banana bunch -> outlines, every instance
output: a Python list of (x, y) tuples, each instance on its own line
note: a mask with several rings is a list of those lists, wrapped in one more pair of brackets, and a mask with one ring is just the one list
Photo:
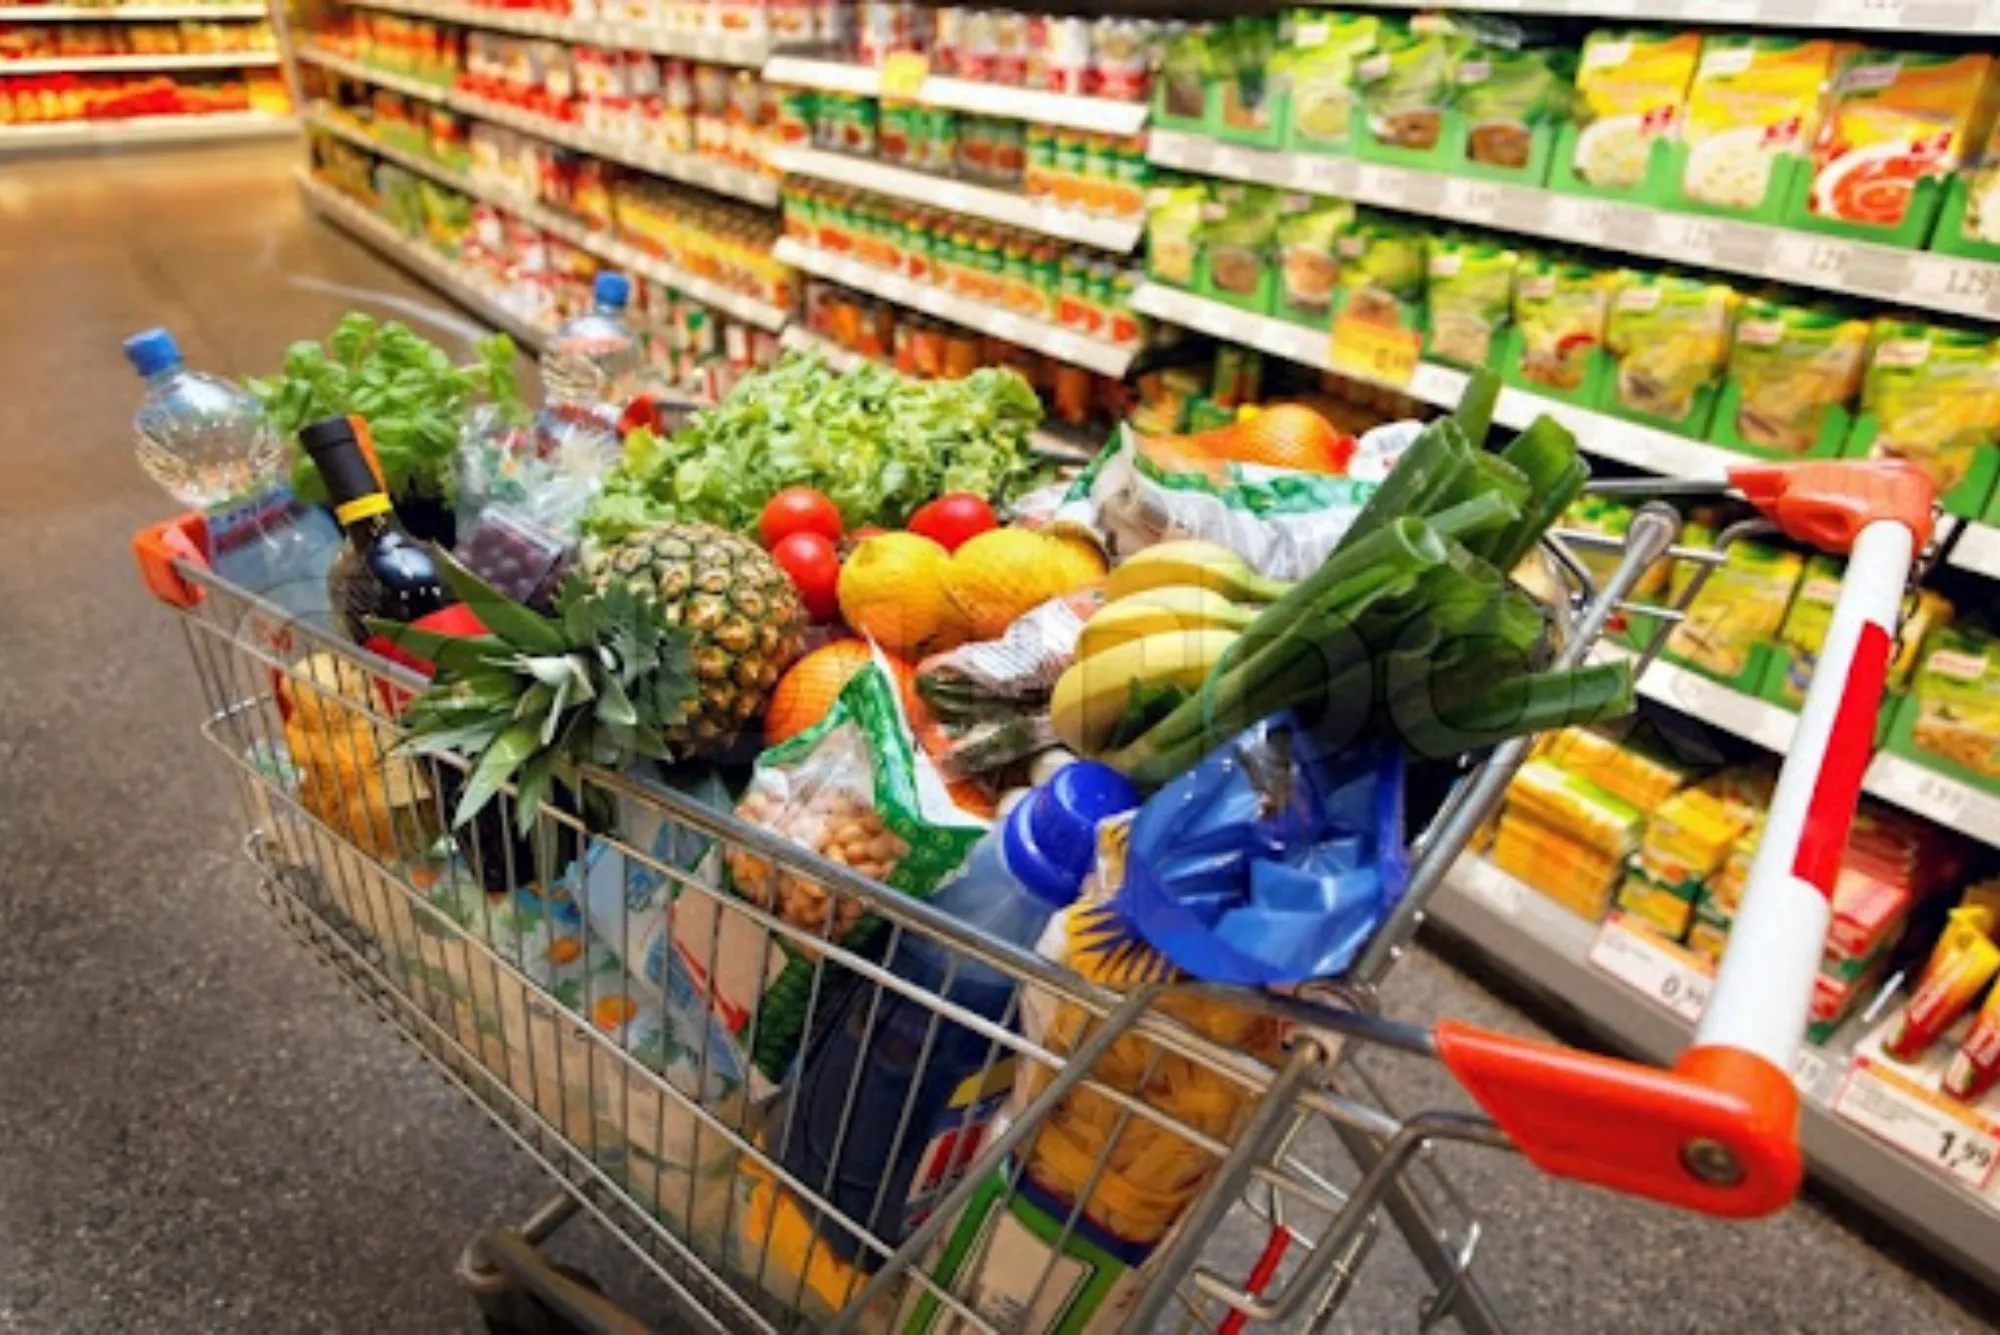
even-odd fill
[(1104, 583), (1107, 602), (1083, 625), (1075, 661), (1056, 683), (1051, 702), (1051, 720), (1057, 737), (1078, 755), (1094, 755), (1107, 748), (1133, 694), (1169, 688), (1183, 692), (1197, 690), (1262, 607), (1290, 586), (1262, 576), (1228, 548), (1202, 540), (1181, 540), (1145, 548), (1110, 572)]

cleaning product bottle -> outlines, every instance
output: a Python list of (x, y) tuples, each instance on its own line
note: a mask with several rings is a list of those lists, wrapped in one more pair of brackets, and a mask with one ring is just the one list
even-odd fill
[[(892, 1245), (922, 1220), (931, 1202), (975, 1159), (987, 1126), (1004, 1101), (1012, 1080), (1011, 1050), (890, 987), (858, 982), (841, 996), (819, 1042), (808, 1051), (789, 1116), (776, 1119), (784, 1166), (848, 1217)], [(1020, 801), (973, 850), (958, 876), (938, 889), (930, 903), (990, 938), (1031, 950), (1053, 914), (1074, 900), (1093, 863), (1098, 821), (1139, 805), (1139, 794), (1122, 775), (1104, 765), (1077, 761)], [(885, 966), (907, 982), (998, 1024), (1005, 1017), (1017, 984), (1011, 976), (911, 929), (899, 935)], [(860, 1240), (831, 1220), (821, 1227), (830, 1247), (845, 1260), (855, 1261)]]

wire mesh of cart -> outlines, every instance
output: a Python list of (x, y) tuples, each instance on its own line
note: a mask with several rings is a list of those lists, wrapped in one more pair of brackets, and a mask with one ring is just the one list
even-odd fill
[[(519, 1328), (523, 1303), (561, 1328), (642, 1329), (589, 1285), (542, 1262), (535, 1244), (577, 1210), (594, 1215), (658, 1276), (691, 1327), (716, 1330), (1235, 1331), (1254, 1321), (1320, 1329), (1352, 1288), (1386, 1223), (1401, 1232), (1431, 1282), (1420, 1321), (1504, 1327), (1473, 1269), (1481, 1227), (1428, 1154), (1446, 1141), (1520, 1151), (1544, 1171), (1722, 1216), (1753, 1216), (1783, 1207), (1801, 1180), (1791, 1070), (1902, 596), (1930, 529), (1928, 484), (1899, 466), (1837, 464), (1740, 470), (1729, 485), (1765, 517), (1748, 522), (1849, 555), (1848, 574), (1731, 941), (1692, 1047), (1666, 1071), (1446, 1022), (1424, 1027), (1380, 1015), (1377, 988), (1422, 922), (1426, 901), (1499, 800), (1530, 743), (1503, 744), (1466, 772), (1417, 839), (1407, 891), (1344, 978), (1279, 993), (1165, 977), (1103, 987), (647, 776), (589, 770), (575, 802), (543, 804), (527, 841), (503, 826), (444, 833), (463, 777), (451, 760), (397, 752), (397, 712), (425, 680), (409, 667), (294, 623), (207, 569), (198, 521), (172, 521), (138, 535), (139, 562), (153, 593), (179, 613), (205, 699), (204, 731), (238, 787), (261, 891), (282, 922), (555, 1177), (562, 1192), (521, 1229), (493, 1229), (469, 1246), (460, 1270), (498, 1329)], [(1581, 664), (1614, 619), (1645, 612), (1659, 627), (1636, 657), (1643, 667), (1722, 555), (1678, 545), (1678, 512), (1649, 500), (1619, 540), (1559, 531), (1543, 543), (1557, 666)], [(788, 1053), (834, 1030), (856, 1045), (845, 1095), (803, 1110), (758, 1048), (779, 1007), (727, 1014), (718, 977), (739, 970), (786, 982)], [(1359, 1054), (1444, 1065), (1476, 1106), (1396, 1110)], [(919, 1091), (947, 1050), (959, 1054), (947, 1115), (916, 1126)], [(882, 1165), (923, 1144), (914, 1177), (851, 1171), (853, 1137), (882, 1145)], [(963, 982), (981, 969), (1011, 985), (1000, 1013), (963, 1003)], [(884, 964), (918, 938), (948, 962), (925, 982)], [(1672, 606), (1636, 601), (1670, 562), (1683, 563)], [(747, 863), (781, 888), (758, 899), (725, 888)], [(1625, 494), (1688, 486), (1620, 483)]]

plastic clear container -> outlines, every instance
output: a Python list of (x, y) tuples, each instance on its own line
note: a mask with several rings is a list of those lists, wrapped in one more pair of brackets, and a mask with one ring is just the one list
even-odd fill
[(608, 406), (615, 416), (639, 390), (644, 355), (639, 339), (624, 318), (632, 290), (629, 278), (622, 273), (602, 272), (594, 280), (592, 310), (565, 323), (552, 338), (540, 363), (544, 402), (553, 407)]

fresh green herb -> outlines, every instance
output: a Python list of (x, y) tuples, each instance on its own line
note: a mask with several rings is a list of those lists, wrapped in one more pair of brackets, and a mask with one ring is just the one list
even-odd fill
[[(287, 350), (280, 375), (249, 382), (280, 434), (289, 442), (304, 425), (329, 416), (356, 414), (367, 420), (386, 486), (394, 497), (449, 498), (452, 462), (467, 409), (482, 397), (516, 417), (523, 411), (514, 370), (516, 347), (510, 338), (500, 333), (475, 343), (476, 362), (466, 367), (456, 366), (445, 352), (401, 324), (350, 311), (323, 344), (300, 340)], [(293, 489), (308, 502), (324, 502), (326, 491), (311, 460), (300, 453), (293, 467)]]

